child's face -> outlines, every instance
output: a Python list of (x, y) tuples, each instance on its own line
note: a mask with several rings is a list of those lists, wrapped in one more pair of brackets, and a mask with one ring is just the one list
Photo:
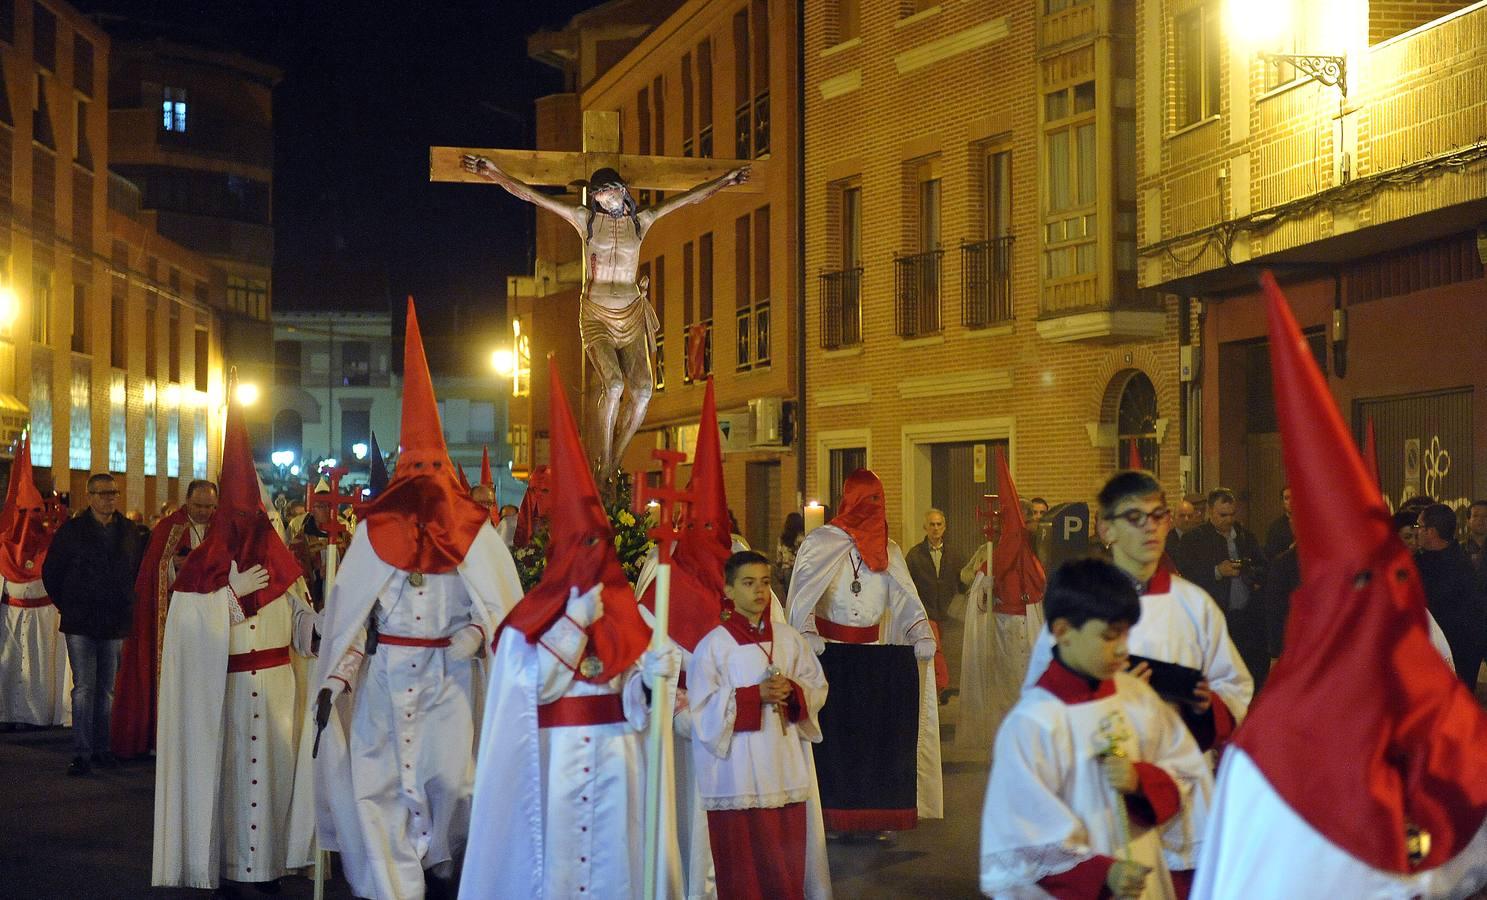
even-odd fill
[(741, 566), (735, 573), (733, 581), (726, 586), (725, 593), (735, 608), (741, 613), (753, 619), (758, 617), (768, 606), (770, 599), (770, 569), (768, 565), (757, 563), (752, 563)]
[(1082, 627), (1076, 628), (1066, 619), (1060, 618), (1053, 623), (1052, 630), (1059, 649), (1060, 659), (1070, 668), (1090, 678), (1105, 680), (1127, 667), (1129, 654), (1127, 639), (1130, 626), (1126, 623), (1112, 623), (1098, 619), (1089, 619)]

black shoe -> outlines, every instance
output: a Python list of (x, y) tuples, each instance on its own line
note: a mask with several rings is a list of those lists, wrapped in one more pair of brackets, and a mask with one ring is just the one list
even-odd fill
[(67, 769), (67, 775), (72, 777), (89, 775), (91, 771), (91, 767), (87, 759), (81, 756), (76, 756), (70, 763)]
[(117, 769), (120, 765), (120, 761), (113, 753), (106, 751), (99, 753), (92, 754), (92, 763), (102, 769)]

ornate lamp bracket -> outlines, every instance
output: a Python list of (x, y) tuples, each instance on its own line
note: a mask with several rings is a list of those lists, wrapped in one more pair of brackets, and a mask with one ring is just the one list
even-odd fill
[(1346, 57), (1338, 55), (1295, 54), (1265, 53), (1261, 57), (1267, 62), (1288, 62), (1312, 79), (1329, 86), (1338, 87), (1345, 99), (1347, 93), (1346, 70)]

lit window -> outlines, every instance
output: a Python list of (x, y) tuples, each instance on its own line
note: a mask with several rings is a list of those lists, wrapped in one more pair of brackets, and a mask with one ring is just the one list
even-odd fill
[(1095, 82), (1087, 82), (1047, 94), (1044, 99), (1046, 180), (1045, 188), (1044, 255), (1044, 274), (1049, 280), (1094, 273), (1096, 250), (1096, 163)]
[(51, 388), (52, 376), (50, 356), (44, 352), (32, 351), (32, 362), (30, 406), (31, 428), (31, 453), (34, 466), (50, 468), (53, 463), (52, 393)]
[(197, 479), (207, 479), (207, 420), (205, 407), (196, 409), (193, 439), (193, 477)]
[(127, 469), (127, 432), (126, 375), (120, 371), (111, 374), (109, 399), (110, 407), (109, 444), (109, 471), (122, 472)]
[(523, 332), (520, 319), (513, 319), (512, 323), (516, 355), (515, 364), (515, 369), (512, 380), (512, 396), (517, 397), (530, 396), (531, 370), (531, 348), (529, 335)]
[(187, 130), (187, 102), (185, 88), (164, 87), (162, 106), (162, 130), (185, 134)]
[(92, 468), (91, 451), (91, 424), (90, 420), (91, 398), (91, 364), (85, 360), (74, 360), (70, 388), (71, 413), (69, 427), (69, 465), (71, 469), (88, 470)]
[(180, 477), (180, 388), (176, 385), (170, 385), (166, 392), (167, 433), (166, 438), (167, 448), (167, 477)]
[(145, 420), (144, 443), (144, 475), (155, 477), (158, 473), (158, 443), (157, 439), (158, 425), (158, 390), (155, 380), (150, 380), (145, 383), (144, 392), (144, 414)]
[(1175, 18), (1174, 47), (1177, 78), (1175, 102), (1176, 126), (1181, 128), (1217, 115), (1219, 110), (1219, 11), (1216, 5), (1204, 3)]

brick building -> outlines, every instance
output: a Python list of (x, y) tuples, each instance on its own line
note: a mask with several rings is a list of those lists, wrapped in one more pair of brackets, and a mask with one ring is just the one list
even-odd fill
[[(1265, 312), (1254, 283), (1260, 268), (1276, 270), (1342, 410), (1360, 436), (1371, 417), (1377, 429), (1382, 482), (1391, 504), (1422, 492), (1456, 505), (1487, 493), (1487, 424), (1483, 258), (1487, 258), (1487, 104), (1474, 86), (1487, 76), (1487, 7), (1480, 3), (1407, 2), (1338, 4), (1301, 0), (1289, 5), (1292, 19), (1272, 35), (1252, 35), (1221, 21), (1219, 2), (1136, 3), (1138, 24), (1140, 285), (1193, 299), (1201, 306), (1201, 352), (1194, 359), (1201, 387), (1201, 428), (1194, 436), (1203, 485), (1233, 485), (1250, 504), (1250, 523), (1262, 527), (1279, 512), (1280, 448), (1270, 391)], [(1320, 71), (1326, 85), (1289, 60), (1263, 58), (1262, 51), (1342, 58), (1343, 71)]]
[[(796, 459), (787, 435), (801, 364), (795, 352), (799, 254), (796, 5), (775, 0), (693, 0), (658, 16), (626, 52), (581, 83), (583, 48), (599, 45), (587, 29), (622, 27), (609, 5), (574, 19), (566, 40), (540, 34), (530, 42), (538, 59), (556, 59), (553, 46), (574, 46), (576, 55), (561, 58), (576, 91), (539, 100), (539, 147), (578, 150), (581, 115), (585, 110), (619, 110), (622, 153), (745, 160), (754, 164), (752, 183), (668, 215), (646, 234), (640, 269), (661, 322), (655, 366), (657, 386), (645, 425), (632, 444), (624, 466), (630, 471), (650, 467), (649, 450), (660, 446), (689, 450), (694, 445), (704, 379), (691, 380), (686, 370), (688, 333), (702, 334), (706, 369), (714, 376), (724, 443), (724, 466), (730, 503), (750, 543), (770, 549), (786, 512), (799, 503)], [(576, 314), (579, 242), (571, 227), (546, 214), (539, 214), (538, 271), (532, 280), (516, 280), (510, 292), (519, 357), (516, 394), (545, 387), (545, 372), (530, 370), (534, 340), (551, 347), (554, 334), (571, 391), (580, 381)], [(514, 418), (512, 443), (519, 467), (524, 459), (526, 422)], [(664, 200), (664, 191), (636, 191), (642, 207)], [(526, 301), (539, 285), (564, 299)]]
[(1129, 4), (1107, 0), (1042, 0), (1036, 3), (980, 0), (951, 4), (830, 0), (807, 4), (804, 27), (805, 231), (808, 496), (833, 505), (846, 472), (866, 463), (884, 479), (895, 538), (919, 541), (923, 511), (932, 504), (946, 510), (953, 538), (968, 548), (980, 539), (972, 510), (981, 493), (995, 490), (994, 446), (1005, 445), (1022, 496), (1042, 495), (1053, 501), (1090, 499), (1105, 475), (1137, 452), (1173, 492), (1182, 486), (1177, 302), (1136, 287), (1134, 162), (1134, 22)]

